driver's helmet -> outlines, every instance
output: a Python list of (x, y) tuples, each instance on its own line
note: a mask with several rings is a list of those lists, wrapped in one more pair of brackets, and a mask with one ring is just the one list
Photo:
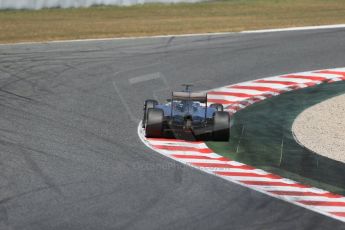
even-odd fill
[(181, 100), (183, 101), (178, 101), (172, 105), (175, 107), (173, 108), (183, 113), (188, 112), (194, 112), (200, 107), (200, 103), (198, 102), (186, 100)]
[(181, 101), (177, 104), (177, 109), (182, 112), (184, 112), (188, 111), (188, 101), (183, 101), (185, 100)]

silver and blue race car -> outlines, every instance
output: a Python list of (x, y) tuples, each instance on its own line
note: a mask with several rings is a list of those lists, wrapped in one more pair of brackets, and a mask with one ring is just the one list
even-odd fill
[(179, 138), (184, 135), (191, 135), (195, 138), (207, 138), (216, 141), (228, 141), (230, 136), (230, 116), (228, 112), (223, 111), (223, 106), (220, 104), (212, 104), (208, 105), (207, 100), (207, 93), (201, 92), (191, 92), (190, 87), (192, 85), (183, 85), (186, 87), (184, 91), (172, 92), (172, 97), (164, 104), (160, 104), (155, 100), (146, 100), (144, 106), (144, 113), (142, 125), (145, 130), (146, 137), (151, 138), (159, 138), (173, 136)]

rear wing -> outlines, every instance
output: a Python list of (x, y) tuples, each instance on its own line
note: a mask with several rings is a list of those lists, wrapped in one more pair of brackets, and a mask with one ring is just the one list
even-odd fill
[(201, 103), (206, 103), (207, 101), (207, 93), (201, 92), (173, 92), (172, 95), (172, 100), (188, 100), (197, 101)]

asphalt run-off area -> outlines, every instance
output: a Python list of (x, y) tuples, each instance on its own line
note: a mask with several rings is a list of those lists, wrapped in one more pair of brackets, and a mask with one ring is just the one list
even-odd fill
[[(313, 70), (323, 70), (344, 66), (345, 52), (345, 32), (342, 27), (316, 30), (257, 33), (240, 33), (185, 37), (170, 37), (11, 45), (0, 46), (0, 98), (1, 114), (0, 119), (1, 177), (0, 228), (7, 229), (197, 229), (260, 229), (344, 229), (344, 223), (332, 216), (338, 214), (332, 208), (322, 207), (320, 212), (310, 209), (311, 203), (294, 204), (236, 183), (229, 183), (218, 176), (201, 171), (161, 155), (144, 145), (137, 134), (138, 124), (142, 118), (143, 101), (147, 98), (155, 98), (162, 102), (169, 97), (172, 90), (180, 89), (181, 84), (193, 83), (196, 91), (207, 90), (267, 77)], [(250, 125), (255, 108), (265, 111), (269, 102), (275, 107), (284, 108), (275, 100), (284, 100), (277, 97), (250, 106), (238, 114), (243, 113), (243, 122), (235, 123), (233, 141), (238, 147), (238, 152), (251, 154), (257, 143), (248, 146), (251, 136), (259, 131), (261, 123)], [(270, 144), (279, 151), (273, 153), (284, 157), (278, 162), (274, 154), (265, 169), (280, 170), (309, 179), (308, 171), (302, 172), (300, 163), (293, 167), (287, 153), (296, 147), (288, 140), (287, 123), (277, 127), (277, 135)], [(329, 191), (342, 194), (342, 187), (336, 180), (324, 184), (333, 187), (319, 192)], [(319, 161), (319, 166), (305, 153), (312, 170), (317, 171), (328, 162)], [(322, 201), (341, 198), (326, 193)], [(283, 179), (285, 183), (305, 185), (297, 181), (292, 183), (290, 179)], [(240, 123), (245, 125), (241, 143), (237, 140), (242, 135)], [(255, 167), (265, 167), (260, 161)], [(298, 113), (297, 109), (291, 115), (291, 119)], [(322, 84), (317, 92), (322, 95)], [(331, 83), (334, 87), (342, 83)], [(285, 144), (281, 148), (282, 136)], [(290, 122), (288, 117), (281, 119)], [(291, 91), (291, 100), (295, 97)], [(276, 167), (280, 161), (282, 167)]]

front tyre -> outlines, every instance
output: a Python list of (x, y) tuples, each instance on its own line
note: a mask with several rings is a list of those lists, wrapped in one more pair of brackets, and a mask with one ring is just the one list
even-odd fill
[(228, 112), (218, 111), (214, 114), (213, 134), (213, 140), (216, 141), (228, 141), (230, 137), (230, 116)]
[(163, 122), (164, 114), (162, 109), (154, 108), (149, 108), (147, 114), (147, 119), (145, 129), (145, 136), (148, 138), (159, 138), (163, 137), (164, 132), (163, 131)]

